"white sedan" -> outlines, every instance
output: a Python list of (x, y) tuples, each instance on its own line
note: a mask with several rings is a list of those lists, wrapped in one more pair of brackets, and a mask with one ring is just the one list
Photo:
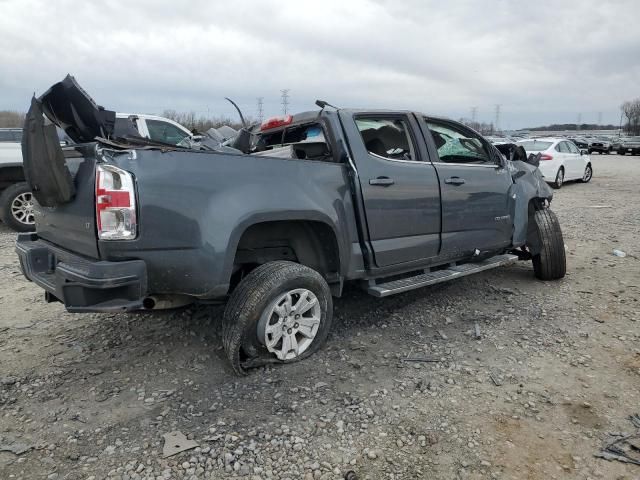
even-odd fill
[(593, 175), (593, 171), (590, 156), (582, 152), (572, 141), (562, 138), (538, 138), (519, 141), (516, 144), (523, 147), (527, 154), (534, 154), (541, 153), (541, 158), (539, 168), (546, 182), (550, 184), (553, 188), (560, 188), (565, 181), (577, 180), (585, 183), (590, 181)]

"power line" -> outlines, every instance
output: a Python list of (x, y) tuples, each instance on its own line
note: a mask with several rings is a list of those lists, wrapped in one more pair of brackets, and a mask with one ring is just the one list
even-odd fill
[(257, 112), (258, 120), (261, 124), (262, 123), (264, 115), (263, 107), (263, 103), (264, 97), (258, 97), (257, 100)]
[(289, 89), (282, 89), (281, 92), (281, 101), (283, 114), (286, 115), (288, 110), (289, 100)]

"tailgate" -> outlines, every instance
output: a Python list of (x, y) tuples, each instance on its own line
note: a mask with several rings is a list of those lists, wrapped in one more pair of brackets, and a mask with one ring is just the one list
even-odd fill
[(66, 164), (71, 175), (75, 189), (75, 195), (70, 201), (51, 207), (36, 207), (35, 212), (36, 230), (39, 237), (68, 250), (93, 258), (98, 258), (97, 235), (95, 224), (95, 144), (87, 144), (63, 149)]
[[(25, 177), (38, 204), (35, 210), (36, 231), (39, 237), (67, 250), (87, 257), (98, 258), (97, 235), (95, 224), (95, 188), (96, 144), (91, 142), (97, 137), (108, 137), (112, 130), (115, 114), (97, 105), (70, 75), (55, 84), (40, 97), (32, 99), (30, 108), (26, 116), (22, 145)], [(55, 125), (64, 129), (68, 136), (76, 142), (75, 146), (62, 148), (59, 142)]]

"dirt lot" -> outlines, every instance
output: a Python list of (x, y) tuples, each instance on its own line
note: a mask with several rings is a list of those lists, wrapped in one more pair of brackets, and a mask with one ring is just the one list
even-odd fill
[[(640, 411), (640, 252), (637, 245), (640, 237), (640, 157), (593, 156), (595, 179), (589, 184), (565, 184), (552, 203), (563, 225), (570, 272), (563, 281), (547, 283), (534, 280), (530, 261), (386, 299), (374, 299), (355, 289), (336, 302), (336, 324), (326, 348), (300, 365), (256, 370), (246, 378), (233, 377), (224, 359), (219, 335), (221, 308), (200, 309), (154, 314), (67, 314), (59, 304), (44, 304), (42, 291), (21, 277), (13, 250), (14, 234), (0, 225), (0, 446), (29, 448), (23, 453), (0, 452), (0, 478), (99, 479), (232, 478), (316, 479), (341, 478), (351, 469), (359, 479), (476, 478), (525, 479), (640, 479), (640, 467), (593, 457), (607, 441), (635, 430), (627, 417)], [(201, 446), (163, 460), (163, 434), (178, 429)], [(406, 356), (438, 358), (432, 363), (403, 362)], [(613, 256), (613, 248), (627, 252), (624, 258)]]

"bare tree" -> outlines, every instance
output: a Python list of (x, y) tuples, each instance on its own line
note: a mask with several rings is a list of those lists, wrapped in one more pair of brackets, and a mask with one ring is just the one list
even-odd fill
[[(204, 133), (210, 128), (217, 128), (223, 125), (227, 125), (238, 130), (242, 125), (239, 121), (235, 121), (227, 117), (217, 116), (213, 117), (197, 116), (195, 112), (178, 112), (174, 110), (165, 110), (161, 115), (180, 124), (193, 131)], [(251, 123), (250, 119), (247, 120)]]
[(640, 135), (640, 98), (637, 98), (633, 100), (625, 101), (620, 107), (623, 114), (627, 120), (626, 124), (625, 129), (629, 134), (634, 135)]
[(21, 112), (4, 110), (0, 110), (0, 128), (13, 128), (17, 127), (22, 128), (24, 123), (25, 118), (25, 114)]

